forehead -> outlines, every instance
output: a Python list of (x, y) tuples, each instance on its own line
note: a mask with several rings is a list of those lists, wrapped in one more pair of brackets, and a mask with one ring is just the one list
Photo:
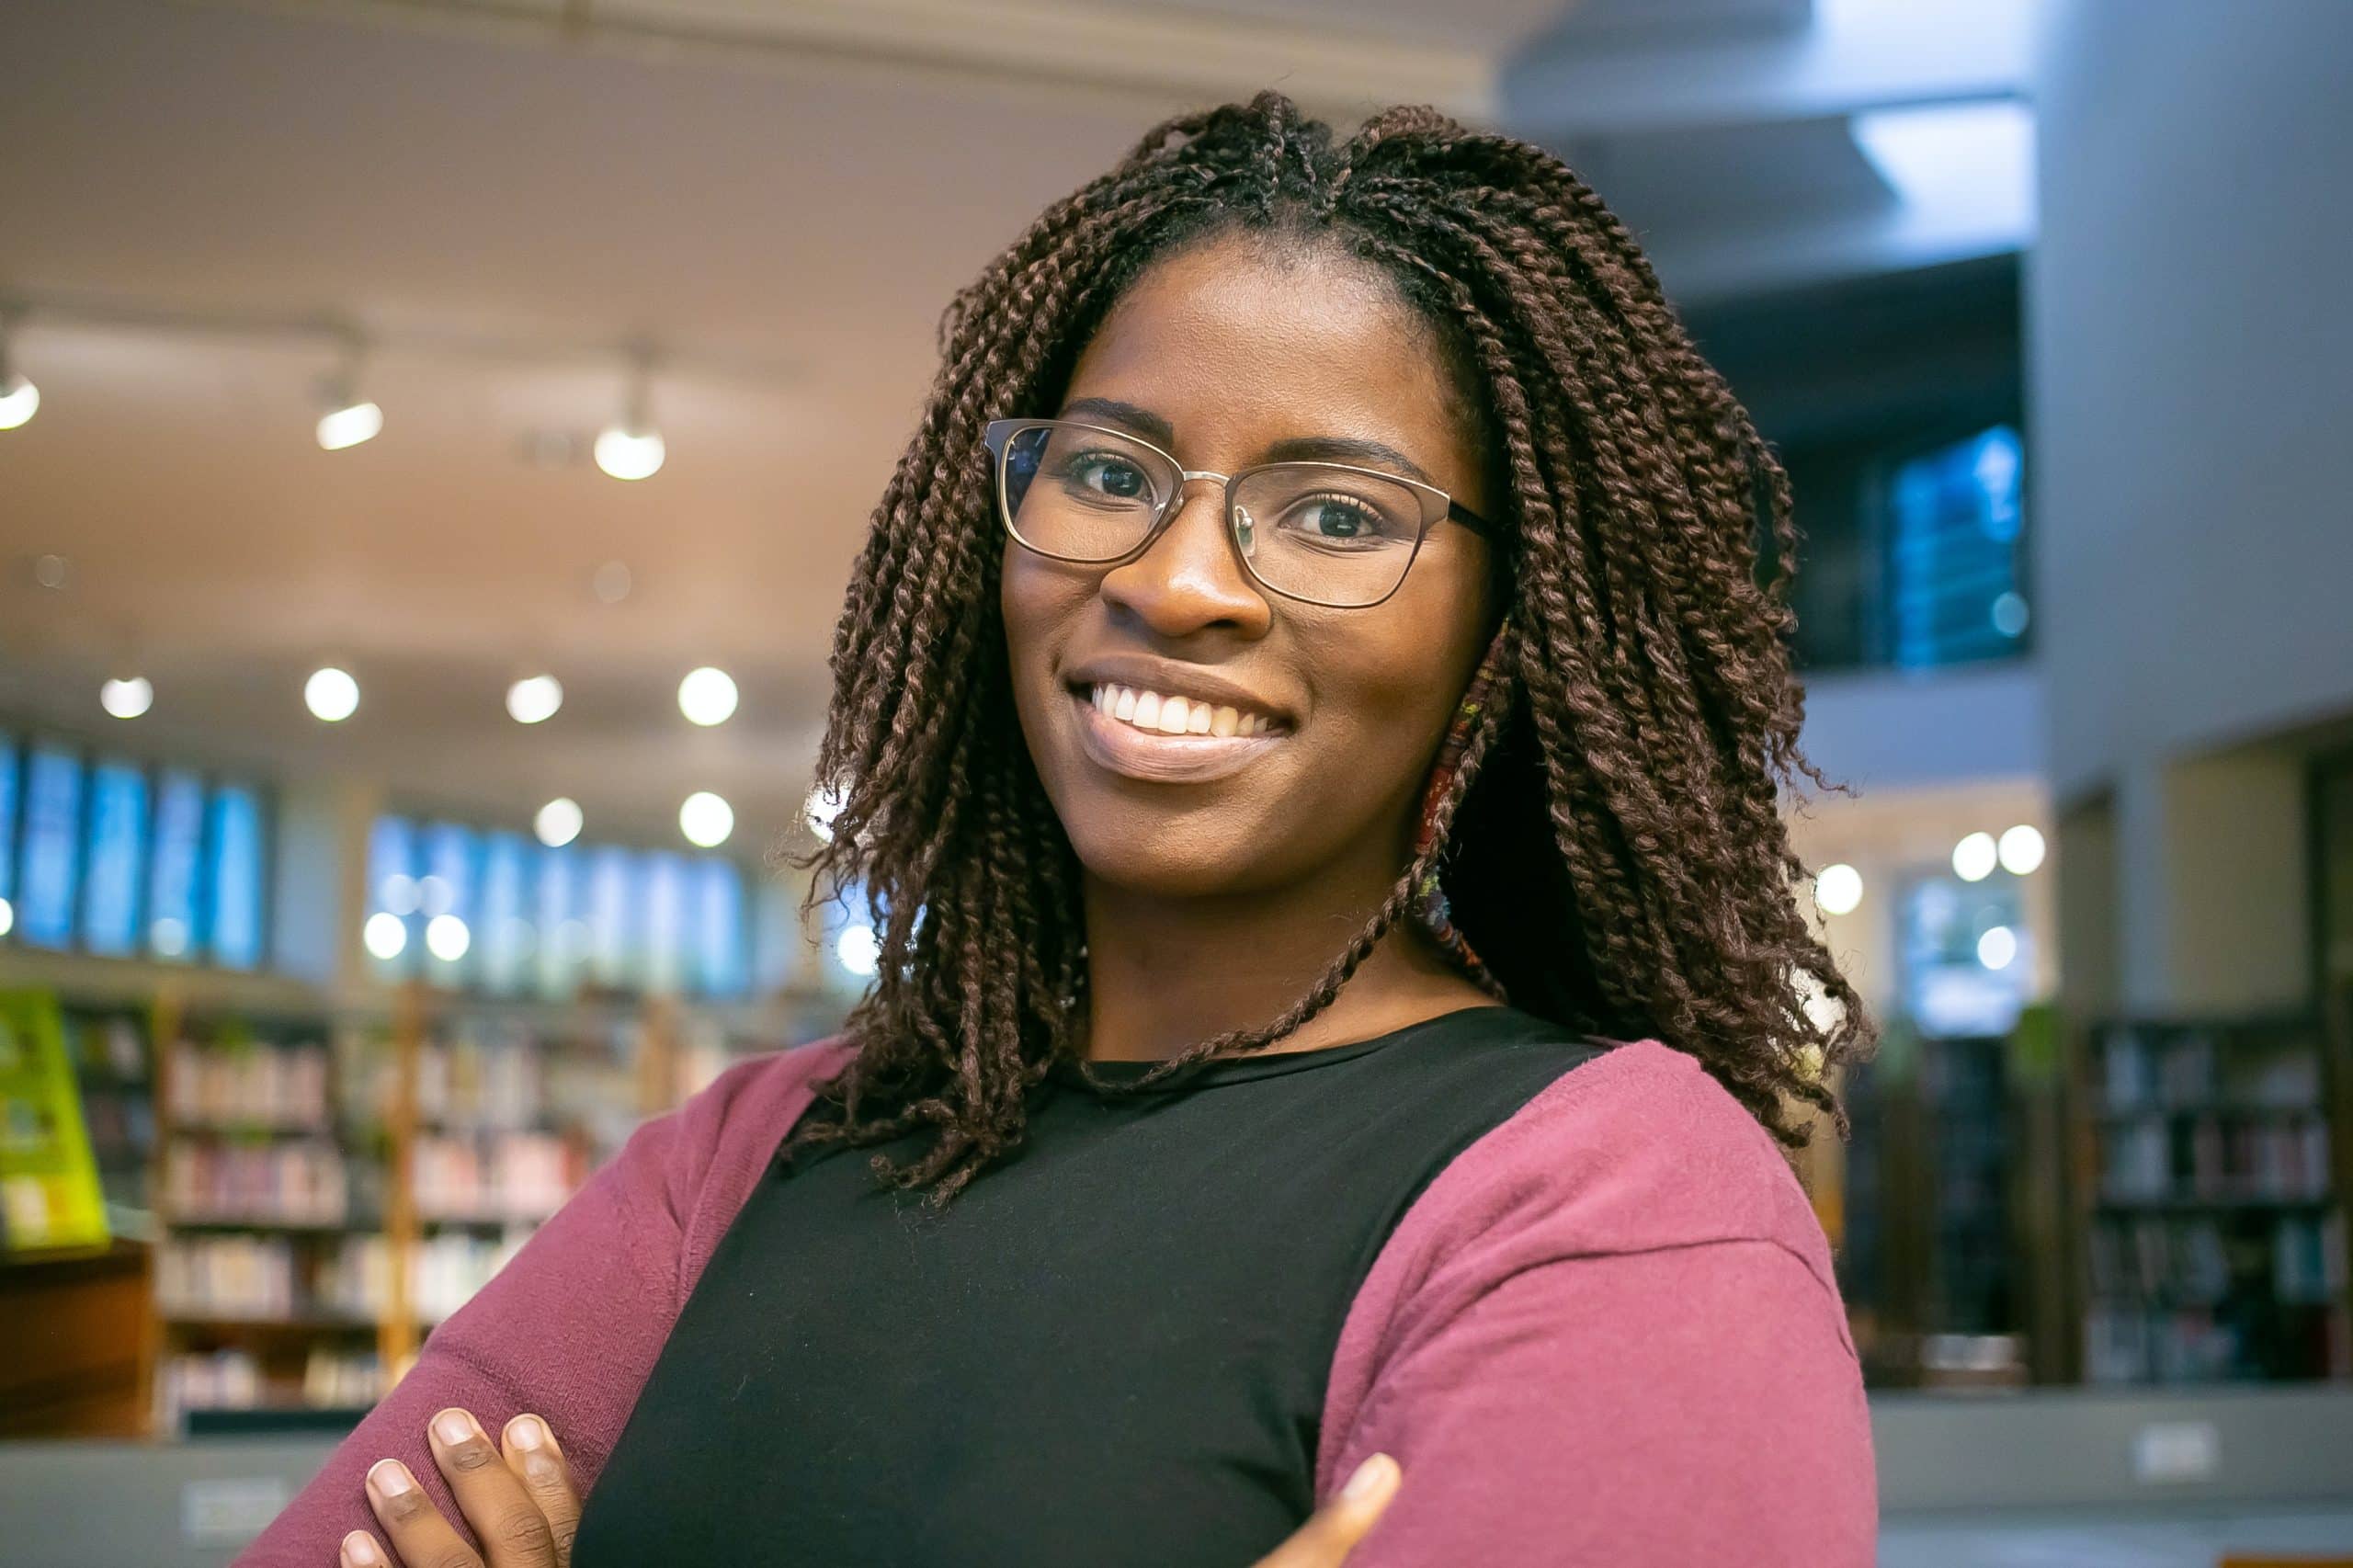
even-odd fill
[(1065, 398), (1104, 396), (1150, 408), (1174, 426), (1181, 458), (1197, 466), (1249, 460), (1256, 448), (1294, 436), (1348, 436), (1387, 440), (1441, 473), (1455, 477), (1469, 457), (1456, 427), (1456, 401), (1429, 326), (1375, 266), (1347, 256), (1269, 256), (1247, 243), (1227, 242), (1156, 262), (1124, 293), (1078, 358)]

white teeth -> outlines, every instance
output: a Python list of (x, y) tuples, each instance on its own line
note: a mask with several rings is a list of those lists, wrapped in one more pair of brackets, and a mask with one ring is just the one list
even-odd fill
[(1106, 683), (1094, 686), (1089, 694), (1090, 704), (1108, 716), (1143, 729), (1172, 735), (1251, 736), (1269, 733), (1272, 721), (1264, 714), (1245, 714), (1233, 706), (1214, 705), (1204, 699), (1172, 696)]

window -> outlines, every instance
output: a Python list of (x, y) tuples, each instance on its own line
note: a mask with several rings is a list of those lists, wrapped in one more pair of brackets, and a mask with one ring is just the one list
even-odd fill
[(1932, 667), (2008, 656), (2023, 648), (2029, 616), (2020, 585), (2022, 448), (2015, 431), (1999, 425), (1981, 434), (1903, 463), (1893, 471), (1886, 499), (1891, 662), (1901, 668)]
[(491, 994), (567, 997), (583, 986), (731, 997), (747, 988), (751, 960), (745, 869), (732, 859), (595, 844), (545, 849), (517, 834), (386, 816), (372, 824), (369, 847), (369, 913), (362, 932), (371, 964), (386, 979), (422, 974), (438, 984)]
[(68, 743), (46, 739), (28, 744), (0, 734), (0, 938), (39, 948), (255, 969), (264, 958), (267, 821), (265, 798), (252, 787), (112, 757), (90, 758)]
[(140, 947), (140, 882), (148, 854), (148, 778), (135, 767), (110, 761), (92, 768), (84, 893), (82, 901), (82, 944), (88, 952), (110, 956), (130, 956)]

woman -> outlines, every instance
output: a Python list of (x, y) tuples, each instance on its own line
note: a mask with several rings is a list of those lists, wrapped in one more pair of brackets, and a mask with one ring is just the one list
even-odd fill
[[(819, 869), (868, 891), (881, 938), (879, 977), (840, 1040), (745, 1064), (637, 1138), (461, 1312), (244, 1562), (284, 1565), (767, 1563), (1102, 1564), (1860, 1563), (1870, 1561), (1874, 1490), (1866, 1413), (1824, 1240), (1782, 1154), (1818, 1110), (1847, 1130), (1821, 1072), (1865, 1049), (1860, 1006), (1801, 914), (1776, 790), (1802, 763), (1785, 593), (1795, 540), (1784, 473), (1676, 321), (1627, 232), (1556, 159), (1415, 108), (1384, 112), (1344, 143), (1273, 93), (1159, 126), (1120, 165), (1042, 215), (946, 312), (940, 380), (879, 510), (840, 619), (821, 775), (845, 800)], [(1759, 520), (1779, 564), (1757, 583)]]

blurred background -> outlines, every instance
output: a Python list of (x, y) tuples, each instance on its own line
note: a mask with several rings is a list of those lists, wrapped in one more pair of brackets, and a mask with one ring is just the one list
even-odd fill
[(1891, 1564), (2353, 1562), (2353, 1347), (2346, 1219), (2353, 1170), (2353, 517), (2348, 500), (2353, 7), (2343, 0), (335, 0), (315, 4), (0, 0), (0, 1563), (221, 1563), (273, 1513), (414, 1349), (630, 1131), (739, 1056), (828, 1032), (874, 967), (862, 914), (820, 907), (767, 854), (825, 830), (809, 783), (846, 572), (929, 384), (938, 310), (1040, 208), (1096, 175), (1163, 115), (1276, 85), (1344, 130), (1385, 103), (1423, 101), (1558, 151), (1635, 230), (1695, 335), (1785, 458), (1809, 538), (1799, 601), (1811, 755), (1855, 790), (1792, 810), (1828, 938), (1888, 1028), (1879, 1059), (1846, 1082), (1856, 1133), (1803, 1156), (1871, 1382)]

